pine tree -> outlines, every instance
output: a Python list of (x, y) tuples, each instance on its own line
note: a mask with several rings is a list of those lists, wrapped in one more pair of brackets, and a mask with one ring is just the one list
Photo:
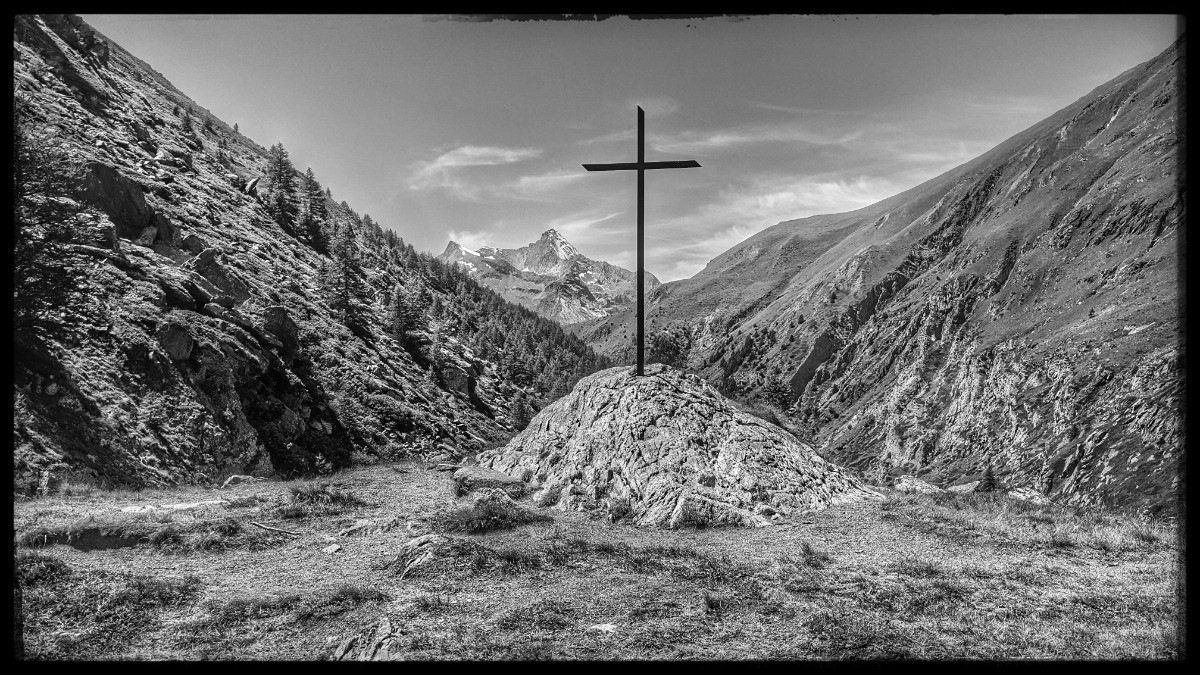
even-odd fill
[(978, 491), (985, 492), (992, 492), (997, 490), (997, 480), (994, 474), (991, 464), (986, 467), (984, 475), (978, 487)]
[(363, 274), (358, 258), (357, 246), (350, 228), (346, 227), (342, 231), (333, 249), (333, 268), (330, 275), (329, 304), (341, 322), (357, 335), (364, 338), (369, 337), (369, 310), (365, 303), (367, 289), (362, 278)]
[(303, 214), (301, 220), (301, 228), (313, 249), (322, 254), (329, 254), (329, 239), (324, 227), (324, 222), (328, 215), (324, 194), (311, 169), (309, 167), (301, 177), (299, 194), (303, 204)]
[(290, 235), (296, 236), (295, 229), (298, 217), (297, 192), (295, 181), (295, 170), (286, 151), (280, 142), (270, 148), (268, 155), (266, 206), (273, 219)]
[(238, 123), (235, 122), (233, 129), (235, 133), (239, 133), (239, 127)]
[(193, 130), (192, 120), (191, 116), (190, 111), (184, 111), (183, 117), (181, 121), (181, 129), (185, 132), (192, 132)]
[(528, 426), (533, 416), (532, 408), (523, 396), (518, 396), (511, 406), (510, 414), (512, 418), (513, 424), (517, 431), (523, 430)]

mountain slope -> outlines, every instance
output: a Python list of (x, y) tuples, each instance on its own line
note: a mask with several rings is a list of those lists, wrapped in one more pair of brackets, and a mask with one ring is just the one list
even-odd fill
[[(516, 249), (499, 249), (492, 247), (482, 247), (477, 251), (465, 249), (455, 242), (450, 241), (439, 259), (466, 269), (481, 283), (501, 294), (505, 299), (532, 309), (541, 315), (567, 325), (601, 318), (630, 306), (636, 298), (636, 274), (606, 262), (593, 260), (579, 253), (574, 246), (554, 230), (550, 228), (537, 241)], [(644, 286), (649, 291), (661, 285), (657, 278), (646, 272)]]
[[(764, 230), (716, 258), (694, 278), (664, 285), (649, 297), (648, 328), (678, 359), (732, 393), (773, 402), (832, 459), (866, 471), (917, 472), (942, 484), (975, 477), (989, 464), (1009, 483), (1033, 486), (1065, 501), (1171, 506), (1175, 499), (1181, 453), (1181, 388), (1177, 238), (1184, 215), (1178, 132), (1184, 111), (1179, 92), (1185, 40), (970, 162), (887, 200), (853, 212), (785, 222)], [(626, 313), (577, 331), (611, 357), (627, 358), (633, 318)]]
[[(32, 190), (18, 202), (18, 231), (47, 246), (46, 227), (66, 225), (67, 239), (50, 265), (79, 281), (69, 300), (18, 319), (14, 333), (14, 474), (20, 491), (48, 490), (61, 481), (81, 480), (128, 485), (218, 481), (231, 473), (298, 475), (420, 452), (465, 453), (513, 429), (509, 408), (519, 398), (531, 403), (608, 364), (554, 324), (508, 303), (332, 198), (331, 192), (298, 176), (281, 146), (265, 150), (201, 108), (142, 62), (72, 15), (16, 16), (14, 39), (14, 91), (23, 120), (18, 128), (24, 146), (45, 148), (46, 166), (70, 188), (54, 192)], [(57, 204), (65, 214), (59, 224), (37, 221), (43, 204)], [(396, 329), (398, 298), (411, 299), (410, 324)], [(303, 200), (288, 196), (285, 187), (296, 183), (313, 189)], [(32, 296), (17, 273), (17, 299)], [(503, 346), (488, 336), (507, 336)]]

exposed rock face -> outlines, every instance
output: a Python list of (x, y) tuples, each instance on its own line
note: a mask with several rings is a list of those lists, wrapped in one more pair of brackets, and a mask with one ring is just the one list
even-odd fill
[[(1181, 152), (1183, 37), (1163, 54), (1121, 75), (973, 161), (886, 200), (853, 212), (814, 216), (769, 227), (714, 259), (693, 278), (664, 285), (647, 298), (647, 321), (678, 337), (682, 364), (735, 396), (768, 402), (809, 433), (822, 454), (855, 470), (915, 475), (941, 486), (992, 467), (1006, 484), (1035, 489), (1059, 501), (1141, 506), (1151, 510), (1178, 506), (1182, 451), (1182, 353), (1179, 293), (1179, 234), (1185, 215)], [(577, 330), (581, 337), (611, 357), (628, 358), (633, 317), (626, 311)]]
[[(626, 308), (636, 300), (636, 274), (606, 262), (589, 259), (581, 254), (555, 230), (551, 229), (542, 234), (539, 240), (521, 248), (509, 249), (482, 247), (477, 251), (466, 249), (451, 241), (439, 258), (468, 270), (474, 277), (509, 301), (528, 307), (540, 314), (565, 325), (601, 318)], [(657, 278), (647, 272), (644, 284), (647, 292), (661, 285)]]
[(633, 376), (630, 367), (611, 368), (582, 379), (571, 393), (542, 410), (507, 446), (483, 453), (479, 464), (516, 477), (530, 477), (537, 504), (576, 510), (606, 508), (615, 519), (625, 515), (637, 525), (672, 528), (690, 525), (762, 526), (770, 524), (769, 516), (864, 499), (876, 494), (820, 457), (784, 430), (741, 411), (698, 378), (661, 365), (651, 365), (642, 379)]

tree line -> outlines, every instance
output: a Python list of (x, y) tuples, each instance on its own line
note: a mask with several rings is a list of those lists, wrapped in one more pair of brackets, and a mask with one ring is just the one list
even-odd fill
[(270, 215), (288, 235), (306, 243), (322, 257), (318, 275), (324, 298), (338, 320), (356, 335), (369, 341), (378, 329), (396, 339), (417, 364), (436, 373), (443, 365), (445, 339), (452, 336), (479, 358), (494, 363), (501, 378), (533, 392), (539, 399), (554, 400), (570, 391), (578, 379), (612, 364), (556, 323), (508, 301), (476, 281), (468, 273), (414, 248), (392, 230), (384, 228), (368, 214), (360, 216), (345, 202), (336, 203), (330, 190), (322, 187), (311, 169), (298, 173), (280, 142), (270, 148), (262, 198)]

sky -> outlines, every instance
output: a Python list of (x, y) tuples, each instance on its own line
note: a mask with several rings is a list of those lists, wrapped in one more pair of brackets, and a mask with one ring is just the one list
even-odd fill
[(646, 172), (646, 268), (664, 281), (690, 277), (721, 252), (780, 221), (858, 209), (922, 183), (986, 151), (1169, 47), (1182, 28), (1170, 15), (994, 16), (773, 16), (738, 18), (578, 21), (464, 21), (431, 16), (317, 15), (83, 15), (85, 21), (157, 70), (195, 101), (266, 148), (280, 141), (301, 171), (308, 166), (336, 198), (394, 231), (417, 248), (439, 254), (452, 239), (467, 247), (519, 248), (553, 227), (587, 256), (632, 269), (636, 264), (636, 177), (633, 172), (586, 173), (580, 164), (636, 161), (636, 105), (646, 110), (646, 161), (696, 159), (703, 168)]

